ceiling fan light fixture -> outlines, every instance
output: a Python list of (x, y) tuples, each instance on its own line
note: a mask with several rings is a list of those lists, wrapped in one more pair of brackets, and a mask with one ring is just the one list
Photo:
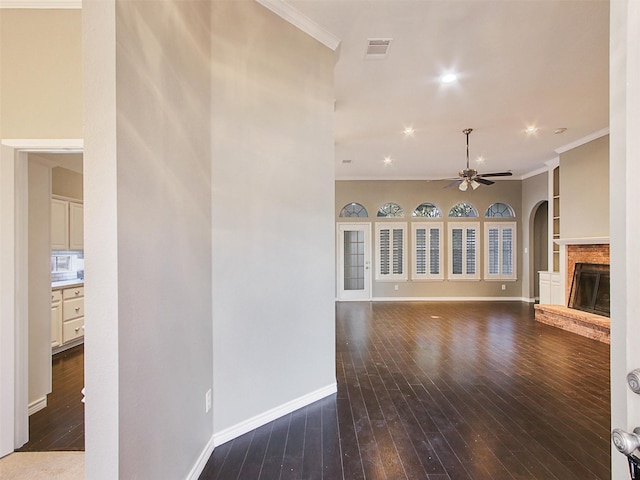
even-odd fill
[(449, 73), (444, 75), (441, 77), (441, 82), (444, 84), (449, 84), (455, 82), (457, 79), (457, 75), (453, 73)]
[(467, 128), (461, 132), (466, 135), (466, 168), (457, 172), (460, 178), (448, 184), (443, 188), (449, 188), (457, 184), (460, 191), (467, 191), (470, 185), (474, 191), (481, 185), (493, 185), (495, 182), (486, 178), (487, 177), (503, 177), (512, 176), (512, 171), (507, 171), (491, 173), (479, 174), (477, 170), (469, 167), (469, 136), (473, 129)]

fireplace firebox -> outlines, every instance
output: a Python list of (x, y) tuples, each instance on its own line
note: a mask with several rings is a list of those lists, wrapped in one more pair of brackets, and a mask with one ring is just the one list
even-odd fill
[(610, 316), (610, 269), (609, 265), (582, 263), (576, 263), (573, 278), (568, 307), (608, 317)]

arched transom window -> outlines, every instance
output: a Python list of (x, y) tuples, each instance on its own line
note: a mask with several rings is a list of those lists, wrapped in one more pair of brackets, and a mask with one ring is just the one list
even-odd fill
[(412, 215), (413, 217), (434, 218), (440, 218), (442, 215), (438, 207), (431, 203), (422, 203), (413, 211)]
[(403, 208), (399, 205), (395, 203), (386, 203), (380, 207), (377, 214), (377, 217), (394, 218), (400, 218), (404, 217), (404, 212)]
[(478, 213), (475, 207), (467, 202), (462, 202), (455, 205), (450, 209), (449, 213), (449, 217), (455, 217), (460, 218), (464, 217), (471, 218), (478, 217)]
[(507, 204), (498, 202), (493, 204), (487, 209), (485, 213), (485, 217), (498, 218), (511, 218), (515, 217), (514, 209)]
[(353, 202), (344, 206), (341, 211), (339, 217), (357, 217), (364, 218), (368, 217), (368, 213), (365, 207), (358, 203)]

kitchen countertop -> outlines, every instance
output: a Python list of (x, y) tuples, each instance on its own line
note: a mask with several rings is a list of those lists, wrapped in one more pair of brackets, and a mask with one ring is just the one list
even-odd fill
[(52, 290), (57, 290), (65, 288), (70, 288), (82, 286), (84, 285), (84, 281), (80, 279), (71, 279), (73, 280), (60, 281), (56, 282), (52, 282)]

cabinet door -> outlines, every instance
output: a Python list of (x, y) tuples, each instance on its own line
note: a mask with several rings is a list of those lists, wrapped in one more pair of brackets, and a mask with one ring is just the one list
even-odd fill
[(56, 199), (51, 199), (51, 246), (52, 250), (67, 250), (69, 247), (69, 215), (68, 202)]
[(62, 345), (62, 304), (61, 300), (62, 296), (60, 291), (53, 291), (52, 294), (51, 326), (51, 333), (52, 347), (56, 347)]
[(83, 242), (83, 205), (81, 204), (70, 202), (69, 205), (69, 250), (83, 250), (84, 247)]

